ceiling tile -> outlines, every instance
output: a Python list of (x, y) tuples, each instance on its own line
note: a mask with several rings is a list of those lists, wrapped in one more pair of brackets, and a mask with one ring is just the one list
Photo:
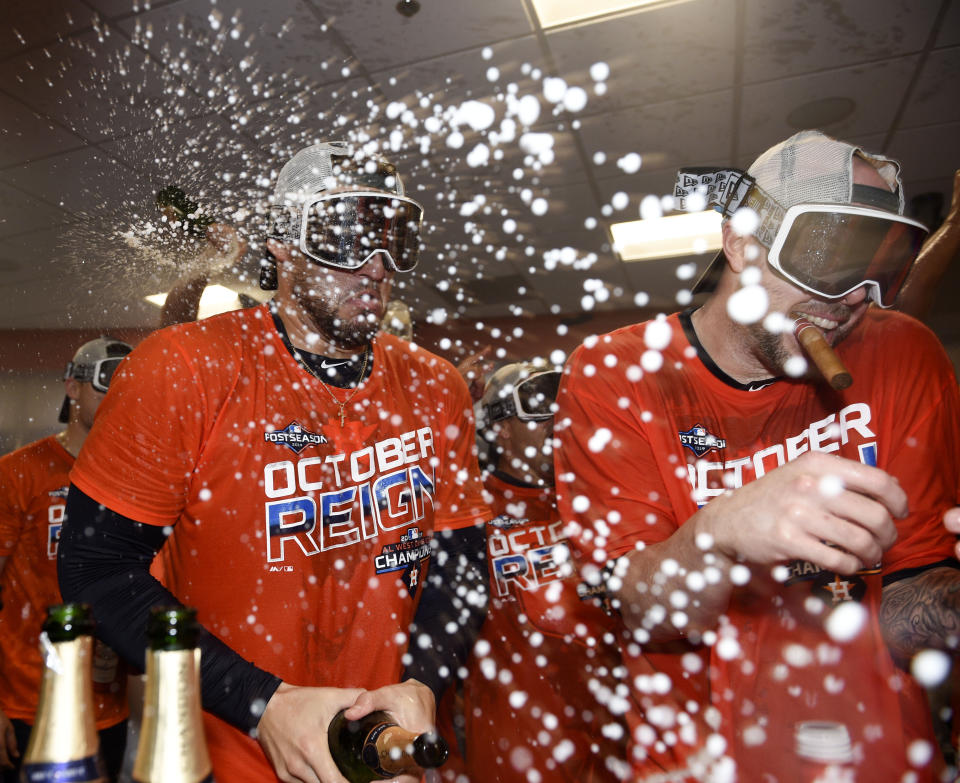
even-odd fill
[(340, 81), (344, 76), (341, 69), (353, 65), (349, 53), (313, 6), (300, 0), (273, 0), (269, 3), (243, 2), (220, 6), (207, 0), (187, 0), (145, 12), (116, 23), (137, 45), (147, 50), (204, 98), (207, 110), (225, 110), (240, 100), (260, 99), (284, 92), (296, 92), (297, 88)]
[(960, 45), (947, 49), (942, 49), (931, 52), (921, 70), (920, 77), (913, 90), (909, 102), (900, 122), (901, 127), (912, 127), (960, 120), (960, 101), (956, 100), (943, 102), (944, 88), (949, 85), (954, 85), (954, 89), (960, 88)]
[(121, 205), (128, 188), (132, 187), (136, 178), (133, 172), (93, 148), (85, 148), (3, 170), (0, 174), (1, 179), (38, 198), (56, 204), (71, 213), (82, 213), (91, 210), (101, 211), (105, 214)]
[(603, 153), (604, 162), (594, 166), (594, 174), (599, 178), (622, 175), (632, 160), (619, 161), (632, 152), (641, 156), (641, 171), (673, 170), (683, 165), (689, 165), (690, 150), (696, 150), (697, 159), (722, 161), (729, 157), (732, 125), (732, 91), (725, 90), (706, 95), (615, 111), (582, 120), (580, 130), (588, 158), (592, 161), (597, 153)]
[(960, 121), (927, 127), (901, 130), (894, 135), (887, 153), (901, 162), (904, 174), (905, 182), (941, 179), (945, 186), (945, 194), (948, 204), (950, 199), (950, 182), (953, 172), (960, 169), (960, 148), (957, 143), (960, 133)]
[(3, 33), (0, 37), (0, 59), (34, 48), (55, 43), (59, 38), (90, 27), (95, 19), (95, 13), (74, 0), (5, 0), (0, 6), (0, 29)]
[(114, 29), (105, 26), (105, 35), (87, 32), (47, 47), (43, 52), (32, 51), (0, 63), (0, 81), (8, 92), (39, 113), (52, 118), (86, 139), (99, 140), (118, 136), (148, 127), (160, 117), (188, 116), (201, 113), (202, 102), (190, 93), (177, 95), (181, 83), (138, 49), (132, 46)]
[(370, 73), (465, 49), (474, 49), (493, 42), (529, 35), (533, 31), (520, 3), (515, 0), (486, 0), (482, 3), (424, 2), (419, 13), (410, 18), (400, 15), (394, 8), (394, 2), (358, 3), (348, 0), (327, 0), (322, 7), (333, 19), (333, 27), (347, 43), (350, 49), (365, 65)]
[(936, 38), (935, 45), (939, 47), (953, 46), (960, 45), (960, 3), (954, 2), (949, 5), (943, 22), (941, 25)]
[(871, 0), (845, 0), (841, 4), (831, 0), (808, 0), (786, 4), (780, 0), (746, 0), (743, 65), (745, 83), (763, 81), (889, 58), (920, 51), (926, 44), (941, 4), (930, 0), (887, 0), (881, 4)]
[(602, 95), (591, 95), (587, 111), (591, 113), (664, 101), (732, 87), (734, 75), (734, 19), (727, 0), (698, 0), (660, 7), (595, 23), (547, 33), (547, 40), (559, 71), (568, 79), (582, 85), (594, 83), (589, 70), (594, 63), (606, 63), (611, 74), (605, 81), (606, 92)]
[(748, 85), (743, 88), (740, 135), (740, 153), (752, 156), (801, 129), (788, 124), (787, 117), (794, 109), (826, 96), (850, 96), (853, 102), (853, 111), (846, 119), (820, 128), (836, 137), (852, 139), (870, 133), (882, 132), (891, 127), (897, 110), (917, 63), (917, 57), (905, 57), (870, 64), (820, 72), (793, 78)]
[(0, 129), (0, 168), (15, 164), (22, 163), (53, 153), (80, 147), (85, 143), (83, 139), (44, 118), (37, 116), (35, 112), (19, 101), (0, 92), (0, 115), (3, 119)]
[(64, 210), (33, 198), (22, 191), (0, 182), (0, 237), (32, 231), (44, 227), (48, 228), (63, 222), (67, 216)]

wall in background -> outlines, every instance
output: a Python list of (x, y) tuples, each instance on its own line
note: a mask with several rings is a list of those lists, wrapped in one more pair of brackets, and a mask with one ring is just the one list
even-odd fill
[[(104, 334), (94, 330), (0, 330), (0, 355), (3, 359), (0, 374), (0, 455), (63, 428), (56, 420), (63, 397), (62, 373), (76, 349), (85, 342)], [(587, 337), (655, 317), (654, 310), (633, 309), (621, 311), (586, 313), (576, 319), (553, 316), (493, 319), (482, 323), (482, 328), (471, 322), (452, 321), (441, 325), (419, 324), (415, 326), (415, 340), (424, 347), (455, 363), (486, 345), (490, 345), (498, 355), (493, 358), (498, 364), (538, 356), (548, 358), (553, 351), (561, 350), (566, 356)], [(960, 336), (957, 323), (930, 323), (946, 348), (956, 370), (960, 373)], [(147, 330), (121, 330), (109, 330), (110, 335), (135, 345), (148, 334)]]

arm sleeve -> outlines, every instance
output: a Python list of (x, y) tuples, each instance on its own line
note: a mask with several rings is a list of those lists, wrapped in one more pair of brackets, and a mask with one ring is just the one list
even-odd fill
[(405, 659), (404, 679), (412, 677), (429, 686), (439, 704), (443, 692), (466, 660), (486, 616), (489, 592), (486, 559), (485, 526), (439, 531), (431, 543), (433, 548), (429, 572), (410, 630), (409, 652)]
[(436, 529), (469, 529), (477, 525), (481, 526), (492, 516), (482, 496), (482, 482), (478, 465), (473, 407), (466, 384), (451, 363), (438, 359), (442, 364), (442, 369), (438, 374), (438, 385), (443, 388), (444, 395), (437, 404), (445, 413), (437, 453), (443, 455), (438, 472), (438, 500), (436, 523)]
[[(169, 529), (136, 522), (101, 505), (72, 485), (68, 495), (58, 554), (58, 574), (61, 592), (65, 601), (83, 601), (92, 606), (97, 626), (97, 635), (131, 664), (143, 671), (147, 644), (145, 631), (151, 607), (182, 604), (149, 573), (151, 562), (165, 541)], [(205, 709), (240, 729), (249, 732), (255, 728), (266, 704), (280, 683), (280, 679), (248, 662), (204, 628), (200, 634), (202, 702)]]

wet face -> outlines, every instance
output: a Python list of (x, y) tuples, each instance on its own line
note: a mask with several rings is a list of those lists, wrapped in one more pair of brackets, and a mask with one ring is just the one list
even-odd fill
[(297, 251), (292, 251), (290, 259), (285, 265), (289, 294), (293, 304), (300, 309), (320, 335), (344, 350), (353, 350), (363, 348), (376, 334), (385, 310), (392, 284), (393, 272), (386, 268), (383, 253), (377, 253), (360, 269), (348, 271), (322, 266)]
[(516, 417), (512, 417), (499, 423), (501, 429), (499, 439), (503, 450), (499, 464), (500, 468), (529, 484), (538, 485), (554, 485), (553, 448), (553, 419), (539, 421), (523, 421)]
[[(360, 269), (347, 270), (321, 264), (305, 255), (291, 244), (268, 240), (268, 246), (279, 262), (278, 304), (286, 308), (291, 308), (318, 336), (344, 351), (362, 350), (376, 334), (386, 309), (394, 273), (387, 265), (386, 252), (375, 252)], [(350, 192), (351, 188), (335, 188), (327, 193)]]
[(74, 401), (71, 407), (71, 417), (76, 417), (76, 421), (88, 432), (92, 426), (97, 409), (104, 398), (106, 393), (95, 390), (90, 382), (82, 382), (75, 379), (68, 379), (65, 383), (66, 394)]
[[(794, 313), (801, 315), (818, 327), (830, 344), (836, 346), (853, 331), (865, 313), (869, 304), (866, 288), (862, 286), (840, 299), (826, 299), (796, 286), (778, 275), (767, 262), (767, 250), (761, 246), (750, 242), (756, 257), (750, 262), (759, 266), (761, 274), (760, 284), (767, 292), (769, 299), (769, 312), (782, 314), (792, 322), (795, 318)], [(787, 360), (802, 353), (793, 333), (777, 334), (768, 331), (761, 322), (748, 326), (758, 358), (772, 374), (781, 374)], [(879, 188), (890, 189), (874, 167), (859, 158), (854, 158), (854, 182)]]

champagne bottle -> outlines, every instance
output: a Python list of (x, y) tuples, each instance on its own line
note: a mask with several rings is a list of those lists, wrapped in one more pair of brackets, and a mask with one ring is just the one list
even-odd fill
[(375, 711), (355, 721), (347, 720), (342, 709), (332, 720), (328, 729), (328, 742), (331, 754), (342, 775), (352, 783), (368, 783), (372, 781), (392, 778), (403, 773), (418, 774), (421, 768), (437, 768), (446, 761), (449, 751), (444, 740), (435, 731), (417, 735), (397, 725), (389, 714), (383, 711)]
[(146, 681), (140, 734), (132, 777), (135, 783), (213, 783), (212, 767), (203, 731), (199, 678), (200, 666), (200, 651), (197, 645), (199, 630), (195, 609), (184, 607), (160, 607), (152, 610), (147, 624), (148, 650), (146, 660)]
[(180, 228), (185, 233), (199, 237), (204, 236), (208, 226), (214, 222), (212, 217), (204, 213), (198, 203), (190, 199), (181, 188), (174, 185), (168, 185), (156, 193), (156, 207), (166, 216), (173, 226)]
[(21, 783), (38, 783), (49, 781), (70, 781), (74, 783), (103, 783), (107, 779), (99, 754), (99, 739), (95, 723), (92, 680), (93, 621), (90, 607), (84, 604), (69, 603), (49, 607), (40, 638), (41, 650), (45, 663), (37, 712), (24, 757), (20, 775)]

